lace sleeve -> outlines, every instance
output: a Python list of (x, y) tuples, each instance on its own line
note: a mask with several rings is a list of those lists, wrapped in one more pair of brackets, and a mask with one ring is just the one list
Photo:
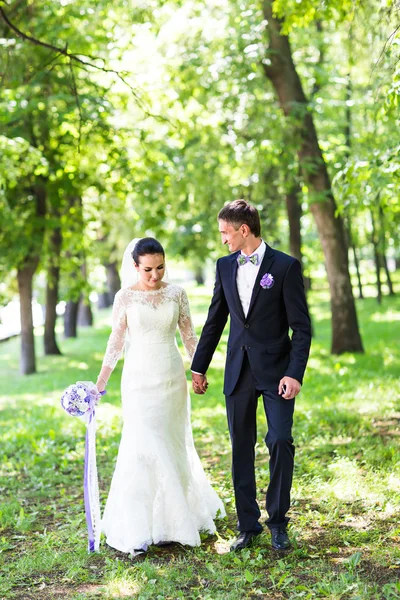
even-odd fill
[(179, 300), (179, 316), (178, 325), (183, 344), (190, 359), (192, 359), (196, 349), (197, 343), (197, 338), (191, 318), (189, 304), (186, 292), (182, 288)]
[(126, 307), (120, 293), (117, 293), (114, 300), (112, 315), (112, 331), (110, 336), (108, 342), (102, 366), (106, 366), (114, 369), (123, 352), (125, 340), (125, 334), (127, 326), (126, 315)]

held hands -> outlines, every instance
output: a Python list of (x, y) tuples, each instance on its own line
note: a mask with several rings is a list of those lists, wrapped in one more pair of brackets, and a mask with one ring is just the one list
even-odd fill
[(280, 380), (278, 391), (278, 394), (281, 395), (285, 399), (292, 399), (296, 397), (299, 393), (301, 389), (301, 385), (300, 382), (293, 378), (286, 376)]
[(208, 384), (207, 379), (205, 375), (198, 374), (196, 373), (192, 373), (192, 386), (195, 393), (201, 395), (205, 393), (208, 387)]

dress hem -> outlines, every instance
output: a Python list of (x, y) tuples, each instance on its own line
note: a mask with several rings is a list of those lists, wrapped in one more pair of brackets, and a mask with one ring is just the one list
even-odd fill
[[(152, 540), (148, 540), (140, 543), (134, 544), (128, 550), (126, 547), (122, 548), (122, 545), (115, 541), (115, 542), (107, 537), (106, 540), (106, 544), (112, 548), (121, 552), (130, 554), (134, 554), (138, 550), (142, 548), (147, 546), (156, 545), (164, 542), (173, 543), (178, 543), (184, 545), (184, 546), (197, 547), (201, 545), (201, 540), (199, 539), (196, 543), (188, 542), (188, 540), (178, 539), (157, 539), (157, 541)], [(211, 534), (216, 532), (206, 532)]]

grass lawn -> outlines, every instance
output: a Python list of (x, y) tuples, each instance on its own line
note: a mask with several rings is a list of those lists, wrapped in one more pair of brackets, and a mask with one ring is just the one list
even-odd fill
[[(225, 336), (209, 371), (210, 391), (204, 396), (192, 396), (192, 420), (196, 446), (211, 480), (226, 504), (228, 517), (218, 523), (218, 536), (205, 536), (201, 547), (193, 549), (180, 546), (150, 549), (147, 555), (134, 560), (103, 545), (99, 554), (88, 555), (82, 489), (84, 445), (84, 425), (62, 411), (59, 400), (63, 388), (79, 379), (96, 380), (109, 332), (110, 310), (96, 314), (96, 328), (80, 330), (78, 339), (62, 341), (62, 357), (42, 357), (42, 339), (37, 337), (38, 374), (22, 378), (18, 372), (18, 338), (0, 345), (1, 408), (0, 442), (0, 598), (87, 600), (94, 598), (183, 599), (235, 600), (240, 599), (400, 599), (400, 298), (385, 299), (380, 308), (372, 297), (358, 302), (358, 312), (366, 354), (329, 355), (330, 334), (329, 309), (325, 292), (314, 291), (310, 297), (315, 333), (305, 384), (296, 406), (294, 434), (296, 447), (296, 460), (290, 528), (293, 550), (279, 555), (271, 549), (267, 530), (251, 548), (234, 555), (228, 552), (236, 521), (230, 476), (230, 449), (222, 390)], [(111, 377), (108, 393), (99, 407), (97, 444), (101, 497), (104, 506), (119, 444), (121, 421), (119, 388), (122, 363)], [(260, 403), (257, 460), (258, 495), (261, 507), (268, 481), (268, 456), (263, 440), (267, 428)], [(199, 330), (204, 320), (211, 290), (199, 287), (190, 294), (195, 323)]]

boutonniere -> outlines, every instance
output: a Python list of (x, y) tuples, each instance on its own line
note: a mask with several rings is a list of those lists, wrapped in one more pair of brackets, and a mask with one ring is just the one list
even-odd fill
[(261, 287), (264, 289), (271, 289), (273, 286), (275, 282), (273, 275), (269, 273), (265, 273), (267, 274), (264, 274), (260, 282)]

